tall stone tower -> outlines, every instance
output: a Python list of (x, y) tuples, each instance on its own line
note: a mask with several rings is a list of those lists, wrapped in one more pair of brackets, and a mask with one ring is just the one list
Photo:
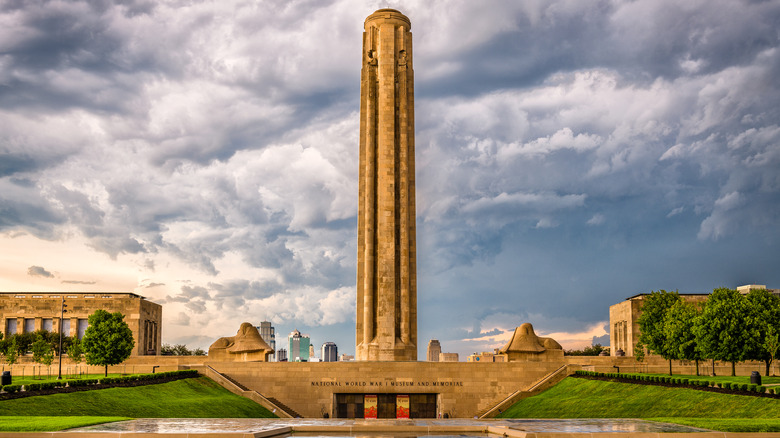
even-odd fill
[(357, 360), (382, 361), (413, 361), (417, 359), (416, 233), (415, 216), (414, 117), (412, 46), (409, 18), (394, 9), (381, 9), (368, 16), (364, 24), (361, 81), (360, 146), (360, 177), (359, 190), (356, 355)]

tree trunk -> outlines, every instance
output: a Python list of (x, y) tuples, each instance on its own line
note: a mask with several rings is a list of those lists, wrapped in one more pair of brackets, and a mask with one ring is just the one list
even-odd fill
[(770, 368), (772, 360), (773, 359), (766, 359), (765, 362), (766, 366), (765, 371), (765, 376), (767, 376), (767, 378), (770, 374)]
[(669, 359), (669, 375), (672, 376), (672, 359)]
[(731, 363), (732, 365), (732, 369), (731, 376), (735, 376), (736, 375), (735, 372), (735, 362), (732, 361)]
[(696, 376), (699, 376), (699, 362), (697, 358), (695, 361), (696, 372)]
[(108, 365), (105, 365), (105, 368), (104, 377), (108, 377), (107, 376)]
[(716, 376), (715, 367), (715, 361), (716, 360), (712, 359), (712, 376)]

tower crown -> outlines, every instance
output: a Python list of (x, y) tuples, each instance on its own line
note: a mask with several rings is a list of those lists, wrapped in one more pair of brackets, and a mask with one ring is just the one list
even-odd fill
[(384, 9), (379, 9), (365, 19), (364, 29), (367, 29), (370, 24), (377, 25), (386, 23), (403, 26), (409, 31), (411, 27), (411, 23), (408, 17), (407, 17), (402, 13), (394, 9)]

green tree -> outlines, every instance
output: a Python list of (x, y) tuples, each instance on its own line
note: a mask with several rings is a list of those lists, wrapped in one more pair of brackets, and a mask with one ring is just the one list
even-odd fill
[(749, 357), (751, 341), (759, 335), (747, 324), (749, 316), (749, 306), (745, 297), (735, 290), (720, 288), (714, 290), (705, 304), (702, 312), (695, 320), (693, 329), (698, 345), (703, 356), (715, 360), (732, 362), (732, 376), (735, 376), (735, 364)]
[(51, 365), (54, 356), (53, 349), (52, 345), (46, 340), (44, 336), (38, 336), (31, 346), (31, 350), (33, 354), (33, 361), (47, 366)]
[(668, 344), (665, 328), (665, 321), (668, 311), (673, 305), (681, 300), (677, 292), (667, 292), (664, 290), (652, 293), (644, 297), (641, 309), (642, 313), (638, 319), (640, 330), (639, 342), (648, 348), (649, 351), (661, 356), (669, 361), (669, 374), (672, 375), (672, 359), (675, 355), (675, 350)]
[(31, 332), (24, 332), (26, 333), (16, 334), (12, 337), (16, 339), (17, 350), (16, 350), (18, 354), (23, 355), (30, 351), (31, 346), (37, 337), (37, 333)]
[(691, 360), (695, 361), (696, 369), (696, 375), (699, 376), (699, 362), (703, 357), (697, 346), (696, 338), (693, 332), (693, 327), (695, 319), (701, 312), (697, 305), (680, 300), (672, 305), (667, 313), (664, 325), (664, 330), (666, 335), (667, 349), (672, 359), (685, 360)]
[(5, 355), (8, 348), (10, 344), (10, 340), (9, 337), (3, 336), (2, 332), (0, 332), (0, 354)]
[(173, 355), (182, 356), (188, 356), (192, 355), (192, 352), (188, 349), (186, 345), (182, 344), (177, 344), (173, 346)]
[[(776, 357), (778, 352), (780, 349), (780, 334), (775, 327), (770, 326), (767, 331), (766, 337), (764, 341), (764, 344), (771, 357), (770, 363), (772, 363)], [(767, 376), (770, 374), (767, 370)]]
[(174, 355), (174, 347), (169, 344), (163, 343), (161, 347), (161, 355), (166, 356), (170, 355)]
[(780, 326), (780, 298), (764, 289), (753, 289), (745, 296), (749, 309), (748, 316), (746, 324), (750, 330), (756, 337), (751, 339), (749, 344), (750, 350), (747, 359), (759, 360), (765, 362), (765, 375), (769, 375), (771, 365), (777, 350), (770, 352), (771, 344), (767, 345), (768, 333), (776, 327)]
[(81, 343), (85, 353), (86, 363), (90, 365), (103, 365), (105, 369), (105, 376), (107, 376), (108, 366), (119, 364), (129, 357), (135, 344), (132, 333), (123, 316), (120, 312), (110, 313), (104, 310), (96, 310), (88, 319), (88, 325)]
[(580, 350), (568, 350), (564, 351), (564, 355), (575, 356), (597, 356), (603, 351), (607, 349), (599, 343), (586, 347)]
[(161, 351), (161, 355), (192, 356), (190, 355), (201, 356), (205, 356), (206, 352), (200, 348), (196, 348), (195, 350), (191, 350), (184, 344), (177, 344), (173, 345), (167, 344), (162, 344)]
[(639, 362), (643, 362), (645, 358), (645, 348), (644, 344), (640, 341), (638, 341), (634, 349), (634, 356), (636, 361)]
[(6, 362), (10, 365), (14, 365), (18, 358), (18, 346), (16, 343), (16, 336), (12, 336), (10, 339), (10, 342), (5, 351), (5, 356)]
[(81, 362), (83, 358), (84, 353), (82, 348), (81, 343), (77, 338), (73, 338), (70, 343), (66, 350), (68, 356), (73, 362), (77, 364)]

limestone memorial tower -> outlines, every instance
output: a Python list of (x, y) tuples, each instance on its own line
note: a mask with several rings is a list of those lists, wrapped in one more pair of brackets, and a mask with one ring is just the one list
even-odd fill
[(364, 24), (361, 78), (358, 239), (356, 358), (363, 361), (417, 361), (416, 233), (415, 216), (414, 101), (411, 24), (407, 17), (394, 9), (381, 9), (368, 16)]

